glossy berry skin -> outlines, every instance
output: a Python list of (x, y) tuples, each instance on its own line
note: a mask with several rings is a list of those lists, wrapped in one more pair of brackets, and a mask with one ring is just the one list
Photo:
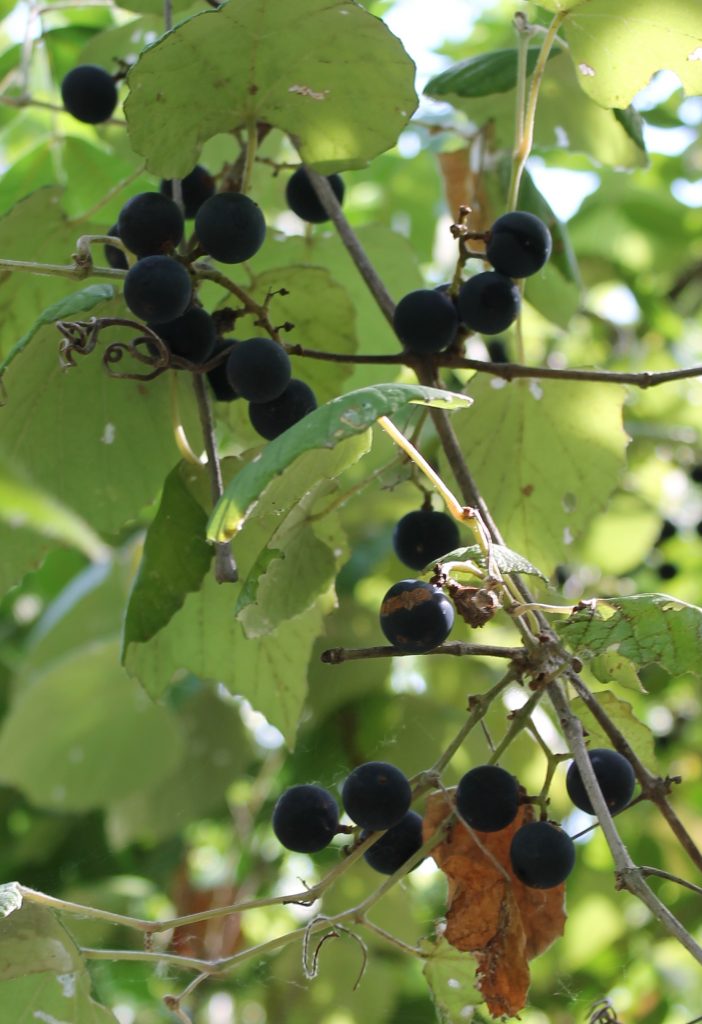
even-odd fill
[[(127, 259), (123, 251), (112, 245), (106, 244), (104, 247), (104, 252), (105, 258), (110, 267), (117, 269), (128, 269), (128, 264)], [(107, 230), (106, 234), (112, 237), (120, 237), (117, 224), (116, 223)]]
[(449, 634), (454, 622), (454, 607), (441, 590), (429, 583), (414, 579), (406, 579), (394, 584), (385, 595), (380, 610), (380, 625), (388, 641), (402, 653), (426, 653), (442, 643)]
[(485, 335), (498, 334), (507, 328), (518, 316), (521, 305), (521, 298), (518, 286), (508, 277), (494, 271), (487, 271), (473, 276), (463, 283), (458, 295), (458, 309), (462, 322), (470, 329)]
[(63, 104), (67, 112), (80, 121), (89, 124), (96, 124), (109, 120), (115, 109), (118, 97), (114, 79), (109, 73), (99, 66), (87, 64), (75, 67), (64, 77), (61, 86)]
[(510, 848), (510, 859), (513, 872), (522, 883), (530, 888), (545, 889), (559, 885), (568, 877), (575, 863), (575, 849), (572, 839), (559, 827), (547, 821), (539, 821), (525, 824), (515, 832)]
[[(380, 873), (391, 875), (403, 865), (423, 845), (422, 826), (422, 817), (417, 813), (410, 810), (371, 847), (365, 852), (364, 857), (369, 866)], [(367, 837), (369, 829), (361, 833), (361, 841)]]
[(152, 324), (159, 324), (172, 320), (183, 315), (191, 302), (192, 292), (190, 275), (184, 266), (169, 256), (148, 256), (138, 261), (128, 272), (124, 280), (124, 296), (127, 306), (137, 318)]
[[(329, 217), (321, 203), (306, 173), (305, 169), (301, 167), (296, 170), (289, 179), (286, 186), (286, 201), (290, 209), (303, 220), (310, 223), (321, 223), (327, 221)], [(342, 203), (345, 190), (343, 179), (337, 174), (328, 175), (327, 180), (339, 203)]]
[(393, 765), (383, 762), (368, 762), (355, 768), (345, 780), (342, 790), (342, 803), (345, 811), (352, 821), (368, 831), (385, 830), (397, 824), (404, 816), (410, 807), (412, 795), (410, 784), (405, 775)]
[[(233, 390), (226, 371), (226, 358), (207, 372), (206, 376), (216, 399), (220, 401), (231, 401), (241, 397)], [(219, 338), (211, 354), (212, 359), (225, 352), (230, 352), (238, 342), (233, 340)]]
[(459, 325), (456, 308), (452, 300), (446, 293), (433, 289), (420, 289), (407, 294), (398, 303), (393, 314), (393, 326), (398, 337), (407, 351), (417, 354), (425, 354), (439, 352), (450, 346), (455, 340)]
[(206, 363), (213, 353), (216, 339), (215, 325), (211, 316), (201, 307), (193, 306), (178, 318), (161, 324), (149, 324), (166, 344), (171, 353), (194, 363)]
[(283, 846), (292, 851), (306, 853), (316, 852), (326, 847), (337, 832), (339, 819), (339, 810), (335, 798), (325, 788), (312, 784), (300, 784), (287, 789), (279, 798), (274, 808), (272, 819), (272, 824), (275, 835)]
[(398, 559), (412, 569), (421, 569), (445, 554), (459, 547), (460, 537), (456, 522), (446, 513), (429, 509), (420, 509), (407, 514), (398, 521), (393, 532), (393, 546)]
[(177, 205), (172, 200), (158, 192), (145, 192), (132, 197), (122, 208), (117, 221), (118, 235), (130, 251), (141, 257), (149, 255), (167, 254), (174, 250), (182, 238), (184, 229), (183, 217)]
[(513, 278), (525, 278), (539, 271), (549, 259), (552, 249), (552, 238), (547, 226), (535, 215), (522, 211), (513, 211), (498, 218), (492, 226), (486, 247), (486, 258), (496, 271)]
[(251, 424), (258, 433), (267, 440), (273, 440), (311, 412), (317, 407), (316, 398), (312, 389), (301, 380), (293, 378), (279, 397), (269, 402), (249, 403), (249, 416)]
[(214, 195), (201, 205), (195, 217), (195, 227), (198, 238), (203, 248), (209, 255), (223, 263), (233, 264), (245, 261), (254, 256), (263, 243), (266, 231), (265, 219), (259, 206), (245, 194), (228, 192)]
[(232, 350), (226, 365), (226, 372), (232, 389), (242, 397), (251, 402), (269, 402), (279, 398), (291, 380), (291, 366), (289, 357), (283, 347), (268, 336), (240, 341)]
[[(635, 773), (629, 761), (620, 753), (609, 748), (596, 748), (588, 752), (594, 772), (610, 812), (614, 814), (622, 810), (631, 801), (635, 786)], [(566, 778), (566, 786), (569, 797), (575, 806), (590, 814), (595, 813), (582, 781), (581, 774), (574, 760), (569, 767)]]
[(513, 822), (517, 815), (520, 795), (518, 783), (514, 776), (496, 765), (481, 765), (464, 774), (457, 787), (455, 799), (457, 810), (468, 825), (475, 830), (483, 832), (496, 832), (506, 827)]
[[(196, 165), (194, 169), (181, 180), (181, 187), (184, 215), (186, 219), (194, 218), (201, 205), (209, 198), (215, 194), (216, 183), (210, 172), (200, 165)], [(160, 183), (160, 193), (173, 200), (172, 179), (163, 179)]]

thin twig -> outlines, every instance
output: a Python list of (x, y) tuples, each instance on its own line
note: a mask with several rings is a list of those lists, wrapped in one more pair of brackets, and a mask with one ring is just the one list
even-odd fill
[[(514, 661), (522, 660), (527, 654), (524, 648), (474, 644), (455, 641), (448, 641), (421, 656), (450, 655), (458, 657), (473, 656), (495, 657)], [(356, 649), (336, 648), (324, 650), (320, 656), (322, 662), (328, 664), (338, 664), (349, 661), (395, 657), (418, 656), (408, 652), (401, 651), (390, 645)]]
[[(204, 380), (201, 375), (193, 375), (193, 386), (196, 396), (207, 457), (207, 466), (210, 476), (213, 505), (217, 504), (223, 494), (223, 482), (220, 462), (217, 450), (214, 422), (210, 403)], [(239, 581), (238, 572), (229, 541), (215, 542), (215, 577), (218, 583), (230, 583)]]

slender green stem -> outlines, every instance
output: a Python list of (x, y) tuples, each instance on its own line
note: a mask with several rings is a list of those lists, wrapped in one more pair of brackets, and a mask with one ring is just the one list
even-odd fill
[(155, 965), (166, 964), (185, 970), (195, 970), (209, 974), (214, 973), (219, 969), (215, 963), (168, 953), (143, 950), (117, 950), (80, 947), (80, 953), (85, 959), (92, 960), (125, 961), (151, 963)]
[(500, 758), (504, 752), (517, 736), (526, 726), (533, 710), (543, 697), (543, 690), (538, 690), (532, 694), (522, 707), (517, 710), (513, 714), (510, 726), (503, 738), (489, 759), (489, 764), (497, 764)]
[(514, 210), (517, 206), (522, 175), (533, 145), (535, 118), (541, 84), (549, 56), (559, 28), (567, 15), (566, 11), (559, 11), (555, 15), (545, 35), (532, 77), (523, 120), (523, 130), (520, 136), (515, 142), (512, 170), (507, 202), (507, 210)]
[(8, 270), (12, 272), (23, 272), (47, 276), (55, 276), (66, 277), (81, 280), (90, 276), (104, 277), (114, 279), (123, 279), (126, 275), (126, 271), (114, 268), (84, 267), (77, 264), (63, 265), (41, 263), (33, 261), (21, 261), (6, 259), (0, 259), (0, 270)]
[(439, 775), (450, 762), (474, 727), (483, 719), (492, 703), (516, 677), (515, 669), (511, 667), (503, 677), (486, 693), (473, 699), (473, 706), (466, 721), (452, 741), (429, 771), (428, 775)]
[(405, 953), (421, 959), (426, 959), (425, 955), (422, 951), (398, 938), (365, 917), (359, 923), (382, 938), (387, 942), (395, 946)]
[(247, 139), (245, 163), (241, 187), (241, 192), (246, 194), (250, 191), (255, 163), (258, 144), (258, 133), (256, 120), (254, 119), (248, 123), (247, 130)]
[(515, 100), (515, 150), (519, 147), (524, 135), (524, 129), (526, 94), (528, 67), (528, 52), (531, 33), (526, 17), (520, 12), (516, 12), (514, 19), (514, 24), (517, 35), (517, 78)]

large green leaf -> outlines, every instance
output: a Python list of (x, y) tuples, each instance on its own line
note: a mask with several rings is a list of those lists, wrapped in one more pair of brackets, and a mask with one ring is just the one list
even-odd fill
[(656, 71), (666, 69), (674, 72), (690, 95), (702, 94), (702, 7), (687, 0), (668, 0), (664, 5), (657, 0), (617, 0), (616, 5), (609, 0), (588, 0), (567, 16), (564, 27), (581, 88), (595, 101), (605, 107), (625, 108)]
[[(165, 472), (179, 459), (172, 424), (172, 397), (168, 374), (149, 382), (112, 379), (101, 361), (103, 341), (92, 354), (77, 358), (76, 366), (66, 371), (60, 368), (58, 354), (59, 335), (55, 328), (46, 325), (39, 330), (33, 343), (9, 366), (3, 378), (8, 402), (0, 409), (0, 433), (4, 449), (15, 465), (30, 467), (33, 478), (60, 501), (88, 516), (94, 529), (109, 534), (119, 530), (159, 494)], [(197, 438), (198, 431), (194, 399), (186, 374), (178, 376), (180, 408), (187, 429)], [(122, 303), (109, 303), (101, 308), (101, 315), (126, 315)], [(110, 330), (109, 339), (130, 340), (129, 328), (121, 328), (121, 334)]]
[(108, 642), (77, 650), (22, 686), (0, 731), (0, 776), (5, 784), (15, 786), (35, 805), (65, 812), (101, 807), (148, 784), (154, 784), (172, 771), (181, 755), (183, 743), (180, 727), (170, 712), (153, 704), (120, 668), (118, 643)]
[(585, 530), (594, 514), (605, 506), (622, 473), (627, 438), (622, 426), (623, 387), (581, 382), (521, 380), (501, 387), (481, 375), (470, 388), (476, 403), (469, 416), (456, 417), (458, 436), (474, 476), (507, 543), (549, 574), (558, 563), (567, 560), (568, 550), (574, 539)]
[(273, 632), (257, 640), (249, 640), (234, 616), (231, 588), (217, 584), (209, 573), (199, 592), (188, 596), (183, 606), (165, 627), (146, 644), (130, 644), (126, 652), (126, 667), (154, 697), (160, 696), (185, 668), (203, 678), (221, 681), (234, 694), (246, 697), (254, 707), (282, 732), (289, 745), (293, 743), (307, 690), (307, 673), (313, 642), (321, 631), (324, 614), (330, 608), (331, 598), (324, 597), (305, 613), (283, 623)]
[[(454, 94), (465, 98), (474, 97), (484, 97), (514, 89), (517, 82), (518, 52), (516, 48), (496, 50), (476, 55), (458, 63), (430, 79), (424, 90), (426, 94), (435, 98), (448, 97)], [(538, 47), (530, 47), (527, 53), (527, 74), (532, 75), (540, 51)], [(548, 57), (553, 57), (560, 52), (560, 48), (553, 47)]]
[(415, 109), (414, 66), (401, 45), (381, 21), (347, 0), (300, 0), (292, 6), (287, 0), (240, 0), (189, 19), (146, 50), (128, 76), (130, 92), (124, 108), (134, 149), (147, 158), (149, 170), (167, 177), (183, 176), (193, 168), (203, 143), (213, 135), (262, 121), (296, 137), (303, 159), (325, 173), (343, 167), (359, 167), (392, 146)]
[[(653, 734), (649, 728), (637, 718), (631, 704), (616, 697), (613, 693), (605, 691), (594, 694), (596, 700), (616, 728), (622, 733), (634, 752), (649, 769), (656, 771), (659, 766), (655, 754)], [(611, 742), (594, 716), (581, 699), (577, 697), (571, 703), (571, 708), (580, 720), (588, 736), (590, 747), (611, 746)]]
[(52, 1024), (116, 1024), (116, 1019), (110, 1011), (93, 1000), (90, 993), (90, 979), (87, 968), (74, 942), (51, 910), (26, 902), (20, 908), (0, 922), (0, 978), (2, 982), (2, 1012), (8, 1022), (39, 1021)]
[(656, 663), (672, 675), (691, 673), (699, 678), (702, 674), (702, 609), (663, 594), (641, 594), (631, 597), (606, 599), (601, 611), (587, 608), (577, 612), (566, 621), (557, 625), (558, 632), (579, 657), (589, 659), (601, 654), (615, 652), (641, 668)]
[(216, 811), (224, 802), (226, 789), (236, 776), (244, 771), (252, 755), (251, 747), (242, 723), (238, 708), (216, 696), (210, 688), (203, 688), (181, 704), (178, 710), (184, 726), (185, 746), (182, 758), (169, 776), (155, 786), (146, 786), (111, 805), (107, 818), (107, 829), (111, 842), (119, 848), (134, 842), (155, 843), (180, 832), (186, 824)]
[[(599, 162), (613, 166), (634, 167), (646, 164), (645, 155), (611, 111), (604, 110), (586, 96), (579, 86), (578, 77), (568, 54), (560, 53), (548, 62), (541, 86), (534, 130), (534, 143), (538, 150), (564, 149), (570, 152), (584, 152)], [(442, 94), (441, 98), (466, 113), (473, 122), (480, 125), (490, 122), (491, 137), (499, 147), (511, 151), (513, 145), (515, 94), (513, 90), (487, 97), (464, 97), (458, 93)]]
[(127, 608), (124, 630), (124, 647), (133, 642), (145, 642), (169, 621), (172, 615), (181, 607), (187, 593), (198, 590), (211, 562), (213, 550), (205, 541), (207, 516), (202, 505), (193, 494), (193, 488), (201, 490), (204, 484), (209, 489), (206, 469), (180, 462), (166, 478), (159, 508), (147, 532), (141, 562)]
[(231, 538), (241, 527), (267, 485), (304, 453), (312, 450), (333, 447), (345, 439), (364, 432), (381, 416), (390, 415), (409, 404), (427, 404), (447, 409), (466, 407), (472, 400), (461, 395), (418, 385), (381, 384), (351, 392), (327, 403), (306, 416), (266, 446), (260, 458), (248, 464), (227, 487), (211, 518), (208, 533), (210, 540), (225, 540)]

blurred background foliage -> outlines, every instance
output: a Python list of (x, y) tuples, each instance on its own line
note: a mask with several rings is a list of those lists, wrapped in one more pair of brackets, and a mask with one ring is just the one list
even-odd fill
[[(343, 551), (336, 587), (338, 602), (316, 641), (294, 750), (250, 702), (186, 671), (155, 705), (118, 664), (123, 614), (162, 479), (177, 461), (169, 437), (152, 439), (161, 472), (131, 484), (140, 515), (121, 517), (108, 495), (97, 522), (90, 504), (74, 506), (110, 549), (99, 563), (47, 529), (23, 530), (9, 513), (17, 469), (0, 462), (0, 579), (0, 874), (65, 899), (141, 917), (165, 917), (312, 886), (335, 861), (342, 842), (314, 858), (282, 851), (270, 833), (270, 813), (280, 791), (296, 782), (317, 782), (334, 790), (362, 760), (391, 760), (409, 775), (432, 765), (464, 721), (467, 697), (494, 684), (498, 671), (489, 659), (410, 658), (323, 665), (322, 649), (379, 644), (377, 609), (387, 588), (406, 573), (392, 552), (392, 528), (401, 515), (421, 504), (422, 493), (384, 439), (344, 478), (349, 490), (378, 471), (362, 498), (338, 509)], [(524, 201), (562, 223), (563, 248), (546, 281), (528, 287), (523, 331), (527, 362), (556, 368), (595, 366), (616, 371), (671, 370), (702, 362), (702, 99), (684, 96), (675, 75), (660, 73), (635, 100), (645, 151), (611, 114), (584, 98), (562, 53), (549, 62)], [(5, 258), (66, 262), (79, 233), (108, 230), (128, 195), (157, 187), (118, 124), (91, 128), (58, 111), (60, 79), (76, 63), (131, 61), (164, 30), (160, 0), (125, 4), (0, 4), (0, 76), (6, 103), (0, 106), (0, 244)], [(702, 383), (692, 379), (626, 393), (627, 468), (606, 508), (594, 515), (539, 592), (551, 600), (657, 591), (702, 604)], [(444, 88), (440, 100), (427, 96), (395, 147), (362, 169), (346, 172), (345, 210), (395, 299), (418, 286), (449, 280), (456, 256), (449, 228), (458, 195), (486, 225), (503, 210), (513, 117), (511, 92), (464, 98)], [(583, 1024), (594, 1001), (608, 996), (623, 1024), (686, 1024), (702, 1012), (701, 970), (632, 897), (614, 891), (611, 857), (596, 829), (578, 840), (578, 865), (568, 882), (566, 935), (531, 965), (533, 982), (522, 1024)], [(436, 1014), (418, 961), (371, 934), (369, 968), (355, 991), (361, 952), (344, 936), (323, 947), (318, 979), (304, 980), (297, 945), (200, 986), (187, 1006), (197, 1024), (426, 1024)], [(351, 332), (363, 353), (395, 352), (397, 344), (327, 227), (305, 231), (285, 206), (282, 181), (270, 164), (296, 161), (288, 142), (274, 131), (260, 150), (252, 191), (277, 234), (252, 268), (276, 282), (290, 262), (319, 265), (346, 290)], [(671, 678), (654, 665), (642, 672), (645, 688), (610, 687), (651, 732), (658, 774), (682, 777), (672, 800), (691, 834), (702, 844), (702, 724), (698, 677)], [(418, 87), (459, 61), (513, 44), (512, 3), (420, 3), (385, 0), (364, 5), (398, 33), (418, 66)], [(160, 998), (182, 986), (182, 975), (136, 963), (92, 964), (93, 995), (124, 1024), (156, 1024), (171, 1019)], [(203, 957), (224, 956), (272, 938), (309, 918), (311, 910), (279, 907), (255, 910), (156, 939), (172, 950)], [(429, 860), (386, 897), (372, 914), (375, 923), (411, 945), (432, 934), (445, 908), (445, 880)], [(0, 350), (5, 355), (45, 308), (67, 292), (64, 280), (6, 276), (0, 288)], [(692, 877), (687, 858), (653, 807), (641, 802), (617, 820), (634, 861)], [(83, 472), (76, 433), (95, 430), (83, 408), (43, 411), (20, 434), (69, 474)], [(501, 760), (531, 793), (541, 787), (546, 763), (537, 744), (523, 733)], [(104, 922), (70, 918), (64, 923), (82, 946), (131, 949), (136, 937)], [(653, 881), (663, 900), (701, 942), (699, 894), (665, 881)], [(362, 864), (327, 894), (325, 914), (355, 904), (378, 882)], [(380, 379), (377, 368), (360, 365), (350, 373), (330, 367), (317, 383), (324, 397)], [(258, 443), (239, 408), (233, 407), (219, 422), (226, 450), (234, 454)], [(551, 814), (575, 834), (591, 821), (567, 802), (562, 767), (551, 790)], [(33, 420), (32, 397), (49, 377), (55, 331), (43, 327), (44, 356), (28, 378), (22, 419)], [(445, 773), (449, 785), (487, 755), (486, 735), (475, 731)], [(484, 465), (511, 455), (472, 435), (469, 421), (460, 434), (469, 463), (473, 447)], [(231, 138), (216, 135), (203, 146), (202, 163), (214, 169), (233, 157)], [(486, 717), (488, 735), (503, 735), (506, 711), (522, 702), (516, 687)], [(552, 749), (566, 749), (551, 717), (542, 709), (536, 722)], [(484, 642), (514, 643), (515, 632), (497, 620), (485, 630)], [(38, 105), (11, 105), (21, 91), (18, 67)], [(449, 388), (470, 385), (471, 371), (446, 373)], [(468, 356), (491, 357), (481, 338), (469, 339)], [(422, 448), (446, 472), (431, 431)], [(204, 5), (174, 2), (176, 19), (198, 12)], [(386, 367), (383, 379), (411, 380), (408, 371)], [(517, 358), (513, 336), (501, 339), (508, 358)], [(546, 23), (545, 13), (529, 4), (529, 16)], [(35, 484), (47, 484), (37, 455)]]

